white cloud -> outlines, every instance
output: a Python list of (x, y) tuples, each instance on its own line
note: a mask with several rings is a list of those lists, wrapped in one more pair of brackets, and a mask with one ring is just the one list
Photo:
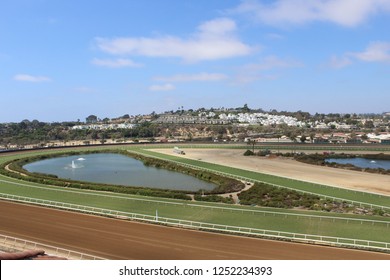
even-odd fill
[(90, 62), (93, 64), (99, 66), (107, 67), (112, 68), (132, 67), (140, 67), (143, 65), (141, 64), (136, 63), (129, 59), (120, 59), (122, 58), (114, 59), (101, 59), (95, 58)]
[(159, 81), (172, 82), (181, 82), (202, 81), (219, 81), (224, 80), (228, 78), (225, 74), (217, 73), (206, 73), (202, 72), (204, 73), (194, 74), (180, 74), (168, 77), (156, 77), (153, 79)]
[(40, 82), (47, 82), (51, 81), (51, 79), (47, 77), (43, 76), (34, 76), (26, 74), (18, 74), (14, 76), (14, 80), (18, 81), (29, 82), (39, 83)]
[(153, 85), (149, 87), (149, 90), (152, 91), (171, 91), (175, 89), (175, 86), (169, 83), (161, 85)]
[(347, 52), (341, 57), (336, 56), (332, 56), (328, 64), (331, 68), (342, 68), (352, 64), (352, 63), (356, 61), (371, 62), (390, 63), (390, 42), (371, 42), (364, 51), (360, 52)]
[(373, 42), (368, 45), (368, 46), (365, 51), (361, 52), (353, 53), (348, 53), (348, 55), (362, 61), (371, 62), (390, 62), (390, 43), (388, 42)]
[(256, 20), (270, 25), (283, 26), (294, 24), (303, 24), (308, 22), (319, 21), (330, 22), (341, 25), (351, 27), (356, 26), (367, 20), (371, 16), (377, 13), (390, 11), (390, 0), (279, 0), (263, 3), (267, 1), (245, 0), (233, 11), (237, 13), (248, 14)]
[(178, 57), (187, 62), (195, 62), (205, 60), (213, 60), (249, 55), (254, 49), (240, 41), (236, 36), (237, 27), (233, 20), (226, 18), (219, 18), (214, 20), (208, 21), (198, 26), (198, 31), (188, 38), (182, 38), (174, 36), (164, 36), (152, 38), (142, 37), (127, 37), (111, 39), (103, 38), (96, 38), (96, 43), (98, 48), (103, 51), (115, 55), (137, 55), (151, 57)]

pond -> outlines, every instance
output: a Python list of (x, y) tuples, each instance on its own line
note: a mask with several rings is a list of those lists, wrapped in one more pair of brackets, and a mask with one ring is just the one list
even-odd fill
[(340, 164), (351, 164), (358, 167), (363, 168), (374, 168), (374, 169), (378, 168), (382, 168), (388, 170), (390, 170), (390, 160), (381, 160), (361, 158), (330, 158), (325, 160), (327, 161), (325, 162), (334, 162)]
[(23, 168), (30, 172), (35, 172), (49, 174), (58, 176), (59, 178), (90, 182), (119, 185), (145, 187), (160, 189), (166, 189), (188, 191), (209, 190), (215, 189), (216, 185), (196, 178), (188, 175), (160, 168), (144, 166), (143, 162), (127, 156), (119, 154), (107, 153), (100, 153), (96, 154), (89, 154), (54, 158), (38, 161), (24, 165)]

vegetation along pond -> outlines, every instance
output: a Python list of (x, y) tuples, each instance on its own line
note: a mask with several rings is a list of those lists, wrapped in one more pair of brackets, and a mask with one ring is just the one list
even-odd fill
[(159, 168), (146, 166), (140, 161), (120, 154), (102, 153), (97, 154), (91, 154), (70, 156), (48, 159), (26, 164), (23, 168), (30, 172), (34, 172), (55, 175), (61, 178), (82, 181), (109, 184), (131, 186), (147, 187), (159, 189), (165, 189), (189, 191), (208, 190), (214, 189), (216, 185), (196, 178), (191, 176)]

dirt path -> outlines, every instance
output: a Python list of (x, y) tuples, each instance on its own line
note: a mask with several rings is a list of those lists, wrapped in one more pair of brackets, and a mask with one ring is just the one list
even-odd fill
[[(386, 175), (374, 174), (357, 171), (352, 171), (327, 167), (312, 165), (298, 162), (292, 159), (282, 158), (245, 157), (242, 150), (226, 149), (184, 149), (186, 155), (179, 155), (182, 157), (239, 168), (264, 173), (287, 177), (300, 180), (340, 187), (357, 190), (382, 194), (390, 196), (390, 176)], [(154, 149), (153, 151), (171, 155), (175, 155), (171, 149)]]

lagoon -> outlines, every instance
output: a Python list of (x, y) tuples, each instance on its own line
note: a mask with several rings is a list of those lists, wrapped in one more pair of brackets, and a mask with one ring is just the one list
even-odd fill
[(361, 158), (329, 158), (331, 159), (326, 159), (326, 162), (334, 162), (340, 164), (351, 164), (358, 167), (363, 168), (375, 168), (373, 169), (380, 168), (390, 170), (390, 160), (381, 160)]
[(160, 168), (145, 166), (142, 161), (121, 154), (105, 153), (99, 153), (97, 154), (90, 154), (70, 156), (54, 158), (38, 161), (24, 165), (23, 168), (30, 172), (35, 172), (49, 174), (58, 176), (59, 178), (98, 183), (129, 186), (146, 187), (160, 189), (165, 189), (189, 191), (208, 190), (214, 189), (216, 185), (196, 178), (191, 176), (175, 172)]

